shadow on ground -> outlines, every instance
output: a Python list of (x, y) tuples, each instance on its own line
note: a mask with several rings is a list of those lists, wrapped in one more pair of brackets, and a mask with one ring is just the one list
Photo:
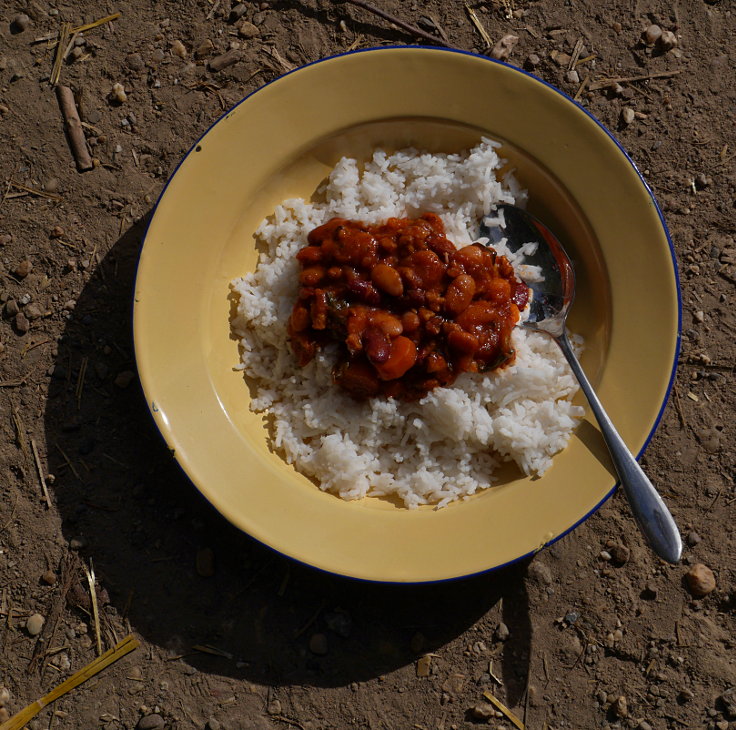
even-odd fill
[[(482, 619), (501, 600), (513, 644), (506, 648), (507, 665), (500, 668), (513, 701), (521, 695), (526, 677), (530, 632), (523, 563), (491, 574), (446, 584), (401, 586), (362, 583), (318, 572), (275, 554), (228, 524), (204, 501), (173, 460), (153, 424), (137, 382), (132, 344), (131, 311), (135, 271), (148, 215), (130, 228), (108, 253), (79, 297), (60, 343), (45, 420), (51, 469), (57, 476), (55, 490), (66, 539), (81, 541), (81, 555), (91, 559), (110, 600), (104, 611), (114, 622), (123, 620), (148, 641), (201, 670), (263, 683), (338, 686), (372, 678), (413, 662), (421, 654), (439, 649)], [(212, 647), (228, 656), (192, 651), (196, 645)], [(315, 645), (314, 633), (325, 636), (326, 646)], [(489, 644), (487, 632), (476, 636)]]

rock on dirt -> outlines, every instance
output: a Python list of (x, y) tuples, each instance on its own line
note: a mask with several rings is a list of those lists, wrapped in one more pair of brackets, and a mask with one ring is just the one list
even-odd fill
[(30, 636), (37, 636), (41, 631), (44, 625), (45, 619), (42, 615), (35, 613), (28, 618), (26, 622), (26, 629)]
[(507, 34), (502, 37), (494, 46), (491, 52), (491, 56), (495, 59), (500, 60), (505, 60), (509, 58), (514, 48), (519, 41), (519, 37), (513, 34)]
[(732, 687), (719, 696), (718, 703), (722, 709), (726, 717), (731, 720), (736, 720), (736, 687)]
[(690, 568), (685, 575), (686, 583), (689, 591), (693, 596), (698, 598), (706, 596), (716, 588), (716, 581), (712, 569), (701, 563), (697, 563)]
[(158, 730), (165, 727), (165, 721), (163, 717), (156, 713), (145, 715), (140, 719), (136, 726), (136, 730)]

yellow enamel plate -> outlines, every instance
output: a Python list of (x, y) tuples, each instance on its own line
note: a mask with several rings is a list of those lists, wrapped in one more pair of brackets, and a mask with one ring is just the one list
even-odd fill
[(530, 209), (556, 232), (575, 260), (579, 288), (571, 325), (587, 341), (582, 363), (631, 451), (640, 453), (656, 426), (669, 392), (679, 342), (678, 276), (667, 232), (653, 197), (631, 161), (604, 128), (562, 93), (520, 70), (471, 54), (426, 48), (382, 48), (330, 58), (292, 72), (257, 91), (224, 116), (192, 148), (167, 185), (147, 233), (136, 284), (134, 318), (137, 365), (153, 417), (180, 465), (209, 501), (232, 523), (279, 552), (327, 571), (368, 580), (410, 582), (450, 579), (495, 568), (520, 558), (555, 540), (591, 514), (611, 493), (616, 481), (595, 421), (590, 414), (544, 476), (533, 481), (510, 470), (501, 485), (440, 510), (408, 510), (376, 498), (349, 503), (319, 489), (270, 450), (263, 418), (249, 411), (249, 391), (241, 373), (232, 370), (239, 360), (238, 346), (230, 331), (229, 282), (256, 267), (257, 254), (253, 233), (260, 221), (287, 197), (309, 197), (337, 160), (346, 154), (367, 160), (375, 146), (395, 149), (408, 145), (437, 152), (455, 152), (476, 144), (482, 134), (500, 141), (530, 199)]

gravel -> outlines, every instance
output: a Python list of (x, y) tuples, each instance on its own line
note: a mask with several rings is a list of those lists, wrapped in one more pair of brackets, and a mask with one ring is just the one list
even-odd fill
[(686, 584), (690, 593), (697, 598), (704, 597), (713, 591), (716, 587), (716, 581), (712, 569), (701, 563), (697, 563), (690, 568), (685, 575)]

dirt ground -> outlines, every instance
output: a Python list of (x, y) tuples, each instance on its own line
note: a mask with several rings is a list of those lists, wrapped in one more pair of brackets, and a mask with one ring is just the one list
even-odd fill
[[(356, 4), (315, 0), (248, 1), (231, 11), (229, 0), (122, 0), (118, 3), (1, 0), (0, 11), (0, 680), (0, 716), (18, 711), (96, 657), (96, 640), (85, 566), (94, 568), (104, 650), (132, 631), (142, 647), (38, 715), (29, 728), (390, 729), (513, 728), (483, 697), (489, 691), (531, 728), (736, 728), (736, 494), (734, 487), (734, 287), (736, 283), (734, 134), (736, 10), (729, 0), (499, 0), (471, 4), (494, 43), (509, 32), (519, 37), (509, 59), (574, 96), (586, 78), (579, 100), (618, 136), (655, 191), (670, 227), (682, 269), (683, 339), (675, 392), (643, 463), (669, 502), (687, 541), (681, 566), (665, 566), (646, 550), (619, 494), (575, 532), (530, 562), (458, 583), (412, 587), (362, 584), (316, 572), (272, 553), (225, 523), (182, 475), (156, 433), (138, 387), (131, 341), (131, 306), (135, 269), (147, 220), (167, 177), (193, 142), (227, 108), (286, 69), (355, 47), (417, 42), (417, 37)], [(62, 22), (77, 26), (116, 12), (120, 18), (78, 35), (61, 67), (61, 83), (74, 88), (95, 170), (77, 172), (49, 78)], [(488, 50), (462, 2), (375, 0), (375, 6), (467, 50)], [(702, 598), (694, 596), (685, 575), (698, 563), (712, 569), (717, 587)], [(207, 64), (235, 45), (242, 50), (238, 62), (215, 73)], [(648, 45), (642, 34), (651, 24), (671, 33)], [(601, 79), (654, 76), (597, 88)], [(117, 82), (128, 96), (122, 104), (108, 99)], [(573, 75), (566, 70), (577, 46), (579, 62)], [(38, 471), (45, 475), (50, 501), (44, 499)]]

